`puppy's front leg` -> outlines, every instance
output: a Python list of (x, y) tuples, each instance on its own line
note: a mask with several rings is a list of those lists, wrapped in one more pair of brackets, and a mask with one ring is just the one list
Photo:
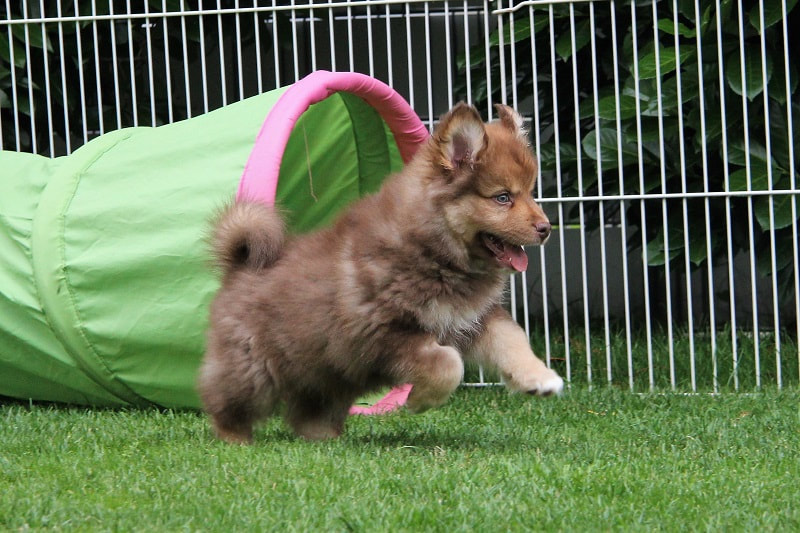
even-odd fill
[(443, 404), (462, 381), (464, 369), (461, 354), (453, 347), (439, 344), (432, 336), (424, 335), (407, 337), (403, 343), (399, 355), (396, 373), (397, 383), (412, 383), (413, 387), (409, 395), (406, 406), (412, 413), (419, 413), (431, 408), (437, 407)]
[(478, 336), (467, 350), (465, 356), (485, 366), (496, 368), (509, 388), (516, 391), (543, 396), (558, 394), (563, 390), (564, 380), (554, 371), (550, 369), (533, 353), (524, 330), (501, 308), (496, 307), (485, 319), (483, 332)]

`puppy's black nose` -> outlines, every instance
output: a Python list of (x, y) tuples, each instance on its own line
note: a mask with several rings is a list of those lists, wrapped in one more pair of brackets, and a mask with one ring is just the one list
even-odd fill
[(535, 224), (535, 228), (538, 233), (540, 237), (543, 241), (548, 238), (551, 232), (551, 224), (548, 222), (539, 222)]

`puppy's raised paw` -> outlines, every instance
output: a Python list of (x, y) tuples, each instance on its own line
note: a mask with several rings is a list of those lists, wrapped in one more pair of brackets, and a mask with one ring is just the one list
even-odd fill
[(545, 397), (559, 394), (563, 391), (564, 385), (563, 379), (554, 371), (542, 365), (542, 368), (538, 368), (532, 372), (528, 372), (524, 374), (516, 373), (512, 376), (506, 375), (504, 377), (507, 384), (512, 390), (538, 396)]
[(528, 394), (545, 397), (554, 395), (558, 395), (562, 393), (564, 385), (563, 379), (553, 372), (551, 376), (537, 383), (531, 388), (526, 391)]

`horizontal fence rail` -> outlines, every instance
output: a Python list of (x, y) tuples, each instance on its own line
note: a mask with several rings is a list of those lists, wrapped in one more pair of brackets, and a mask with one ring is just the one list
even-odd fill
[[(798, 66), (800, 7), (786, 0), (682, 2), (425, 0), (335, 1), (43, 1), (6, 1), (0, 5), (0, 149), (61, 156), (108, 131), (131, 126), (155, 126), (188, 118), (292, 82), (318, 69), (362, 72), (387, 82), (406, 98), (429, 127), (458, 100), (475, 105), (487, 120), (494, 118), (494, 103), (510, 104), (524, 115), (541, 167), (536, 193), (555, 226), (548, 245), (529, 250), (531, 270), (510, 278), (509, 307), (542, 357), (572, 383), (609, 384), (636, 390), (725, 391), (798, 384), (800, 369), (800, 271), (797, 150), (800, 97)], [(467, 379), (480, 385), (497, 379), (476, 368)]]

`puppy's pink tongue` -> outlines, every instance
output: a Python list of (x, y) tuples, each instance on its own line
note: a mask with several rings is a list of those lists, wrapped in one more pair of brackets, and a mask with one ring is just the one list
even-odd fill
[(505, 254), (511, 267), (518, 272), (523, 272), (528, 269), (528, 254), (526, 254), (524, 249), (520, 246), (506, 245)]
[(528, 265), (528, 258), (526, 253), (522, 246), (509, 244), (494, 236), (487, 234), (483, 234), (482, 237), (484, 244), (495, 257), (500, 264), (517, 271), (522, 272), (526, 270)]
[(522, 272), (526, 270), (528, 265), (528, 257), (522, 246), (505, 244), (502, 253), (498, 258), (502, 263), (519, 272)]

